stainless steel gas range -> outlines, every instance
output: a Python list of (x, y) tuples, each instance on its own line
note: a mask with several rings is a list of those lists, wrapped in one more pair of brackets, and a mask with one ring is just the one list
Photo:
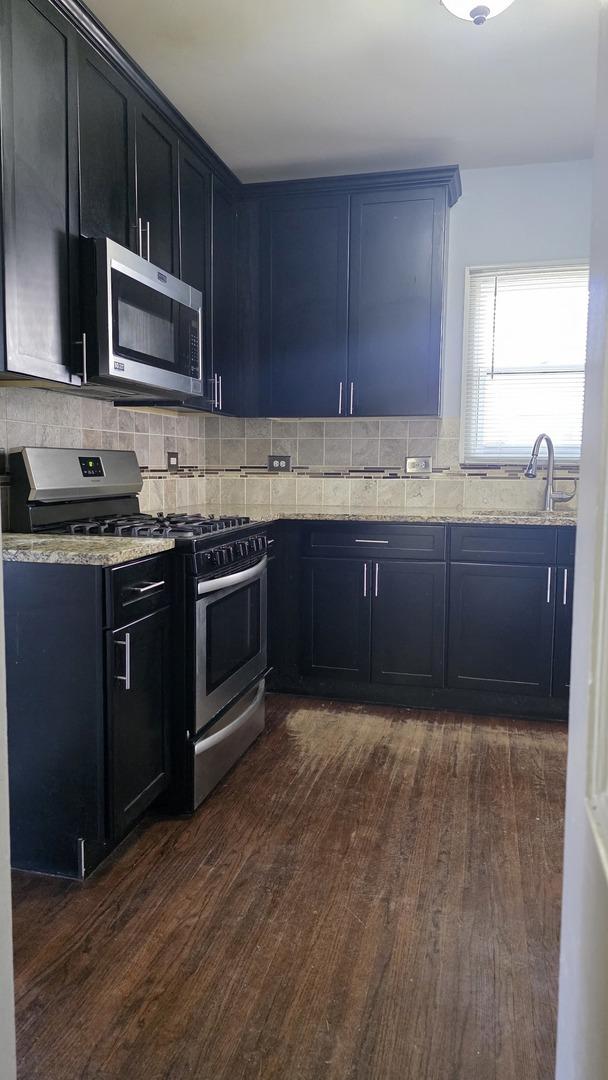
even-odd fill
[(265, 720), (264, 699), (267, 664), (267, 554), (267, 538), (263, 526), (243, 517), (211, 517), (200, 514), (142, 514), (137, 497), (143, 484), (136, 457), (132, 451), (40, 448), (25, 448), (10, 455), (11, 487), (11, 530), (16, 532), (65, 533), (79, 536), (118, 535), (144, 538), (167, 537), (175, 540), (174, 560), (176, 601), (173, 622), (174, 699), (171, 806), (176, 811), (194, 810), (263, 730)]

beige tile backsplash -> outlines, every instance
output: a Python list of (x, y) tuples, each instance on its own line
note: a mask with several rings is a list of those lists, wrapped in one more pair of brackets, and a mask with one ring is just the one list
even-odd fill
[[(462, 469), (459, 464), (459, 418), (428, 419), (406, 418), (376, 419), (249, 419), (195, 415), (176, 416), (128, 409), (78, 395), (39, 389), (0, 387), (0, 449), (6, 451), (24, 445), (58, 446), (135, 450), (143, 473), (142, 508), (153, 512), (203, 504), (229, 510), (245, 503), (258, 507), (299, 505), (343, 508), (448, 509), (541, 509), (544, 479), (526, 480), (518, 467)], [(432, 476), (404, 477), (405, 456), (431, 456), (433, 465)], [(290, 453), (294, 472), (283, 476), (268, 475), (267, 460), (270, 453)], [(179, 453), (180, 473), (170, 475), (166, 469), (168, 451)], [(564, 490), (571, 487), (576, 470), (561, 470)], [(2, 487), (6, 502), (7, 477)], [(564, 504), (570, 511), (577, 503)]]

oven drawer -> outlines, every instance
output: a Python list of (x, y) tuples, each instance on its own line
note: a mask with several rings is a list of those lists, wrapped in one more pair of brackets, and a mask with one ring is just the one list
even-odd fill
[(194, 809), (202, 802), (264, 729), (265, 723), (265, 680), (263, 679), (246, 693), (214, 723), (192, 745)]
[(170, 560), (166, 555), (155, 555), (150, 557), (116, 567), (108, 571), (106, 579), (107, 585), (107, 604), (108, 622), (111, 627), (116, 628), (126, 625), (154, 612), (170, 604), (172, 595)]

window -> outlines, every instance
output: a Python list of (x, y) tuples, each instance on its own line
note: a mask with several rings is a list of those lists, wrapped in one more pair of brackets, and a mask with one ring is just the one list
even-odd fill
[(507, 268), (472, 268), (467, 271), (463, 373), (461, 460), (465, 463), (526, 463), (536, 436), (545, 430), (553, 439), (557, 460), (565, 463), (579, 460), (582, 429), (588, 295), (588, 266), (577, 265)]

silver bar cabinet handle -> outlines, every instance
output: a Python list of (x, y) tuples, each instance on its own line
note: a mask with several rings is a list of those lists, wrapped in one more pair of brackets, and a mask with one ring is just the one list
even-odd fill
[(363, 592), (363, 597), (366, 598), (367, 596), (367, 564), (368, 563), (364, 562), (364, 569)]
[(129, 632), (125, 632), (124, 642), (119, 640), (115, 643), (125, 647), (125, 676), (115, 675), (116, 679), (125, 683), (125, 690), (128, 691), (131, 689), (131, 651), (130, 647), (131, 641), (131, 636)]
[(150, 247), (151, 235), (150, 222), (148, 221), (146, 222), (147, 250), (147, 260), (150, 261)]
[(143, 258), (143, 249), (142, 226), (142, 218), (138, 216), (138, 224), (137, 228), (138, 232), (138, 254)]
[(339, 395), (338, 416), (342, 415), (343, 395), (343, 381), (340, 381), (339, 386)]
[(147, 594), (149, 592), (164, 587), (165, 581), (163, 580), (158, 581), (138, 586), (132, 586), (128, 588), (128, 591), (141, 595)]
[(375, 564), (375, 578), (374, 595), (377, 599), (379, 590), (379, 564), (377, 561)]
[(350, 407), (349, 411), (351, 416), (353, 414), (354, 402), (354, 383), (355, 382), (351, 381), (350, 386)]
[(219, 406), (219, 410), (222, 411), (222, 376), (221, 373), (218, 377), (218, 392)]
[(552, 568), (548, 566), (547, 571), (547, 589), (546, 602), (549, 603), (551, 602), (551, 592), (552, 572)]
[(568, 569), (564, 567), (563, 588), (563, 605), (566, 606), (568, 597)]
[(361, 539), (355, 539), (354, 543), (365, 544), (371, 544), (388, 545), (389, 543), (388, 539), (379, 539), (363, 538)]
[(74, 344), (81, 346), (82, 352), (82, 369), (81, 373), (82, 385), (86, 385), (88, 381), (87, 368), (87, 334), (83, 330), (81, 339)]

